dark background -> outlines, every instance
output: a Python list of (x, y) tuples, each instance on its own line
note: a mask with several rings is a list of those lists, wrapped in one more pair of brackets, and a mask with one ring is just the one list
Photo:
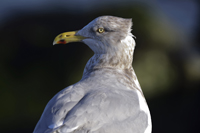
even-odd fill
[(200, 43), (199, 35), (200, 33), (200, 10), (199, 12), (200, 2), (193, 0), (159, 0), (155, 1), (137, 0), (76, 0), (0, 0), (0, 108), (0, 133), (21, 133), (32, 132), (43, 111), (46, 104), (57, 92), (66, 87), (79, 81), (81, 78), (84, 67), (87, 61), (94, 53), (85, 45), (81, 43), (72, 43), (65, 45), (52, 45), (54, 38), (59, 34), (66, 31), (72, 31), (80, 29), (95, 18), (104, 15), (112, 15), (127, 18), (132, 18), (133, 22), (133, 28), (132, 33), (137, 37), (133, 65), (147, 100), (151, 113), (153, 125), (153, 133), (189, 133), (198, 132), (200, 120)]

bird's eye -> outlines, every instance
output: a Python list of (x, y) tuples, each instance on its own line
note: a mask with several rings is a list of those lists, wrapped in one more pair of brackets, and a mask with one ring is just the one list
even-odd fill
[(97, 32), (102, 33), (105, 31), (104, 28), (99, 28), (98, 27)]

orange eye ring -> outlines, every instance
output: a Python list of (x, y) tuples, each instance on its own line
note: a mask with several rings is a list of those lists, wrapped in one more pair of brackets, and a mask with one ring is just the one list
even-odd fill
[(102, 33), (105, 31), (104, 28), (99, 28), (98, 27), (97, 32)]

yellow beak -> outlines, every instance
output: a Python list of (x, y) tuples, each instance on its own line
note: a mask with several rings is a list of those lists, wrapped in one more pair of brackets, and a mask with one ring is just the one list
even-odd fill
[(86, 38), (87, 37), (79, 36), (74, 35), (78, 32), (76, 31), (72, 31), (70, 32), (66, 32), (62, 33), (57, 36), (56, 37), (54, 40), (53, 45), (60, 44), (64, 44), (72, 42), (79, 42)]

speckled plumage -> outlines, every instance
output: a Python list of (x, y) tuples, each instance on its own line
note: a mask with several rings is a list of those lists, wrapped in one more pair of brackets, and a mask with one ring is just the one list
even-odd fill
[[(76, 34), (80, 35), (88, 38), (82, 41), (86, 44), (94, 51), (94, 55), (88, 62), (85, 67), (82, 78), (79, 82), (64, 89), (55, 95), (48, 103), (40, 119), (35, 128), (34, 133), (151, 133), (151, 120), (149, 110), (135, 73), (132, 67), (133, 53), (135, 45), (134, 39), (132, 38), (131, 29), (132, 24), (131, 19), (126, 19), (110, 16), (103, 16), (95, 19)], [(96, 32), (98, 28), (104, 28), (106, 32), (99, 34), (101, 33)]]

